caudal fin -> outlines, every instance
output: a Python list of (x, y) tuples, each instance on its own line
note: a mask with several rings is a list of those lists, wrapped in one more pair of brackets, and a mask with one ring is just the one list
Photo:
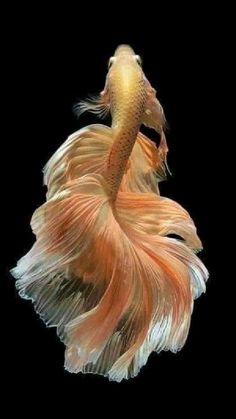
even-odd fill
[[(57, 327), (58, 334), (66, 346), (65, 368), (72, 372), (90, 372), (102, 374), (116, 381), (135, 376), (147, 360), (152, 351), (170, 350), (175, 352), (182, 347), (187, 337), (194, 298), (198, 297), (205, 289), (207, 271), (192, 249), (199, 249), (201, 244), (192, 221), (186, 211), (172, 201), (151, 193), (137, 193), (119, 192), (115, 206), (111, 203), (107, 194), (107, 185), (102, 175), (94, 174), (81, 177), (67, 182), (41, 207), (35, 213), (32, 219), (32, 227), (37, 239), (35, 244), (28, 254), (19, 261), (18, 265), (12, 272), (17, 279), (17, 287), (22, 297), (31, 299), (40, 315), (48, 325)], [(180, 236), (181, 240), (165, 237), (173, 233)]]

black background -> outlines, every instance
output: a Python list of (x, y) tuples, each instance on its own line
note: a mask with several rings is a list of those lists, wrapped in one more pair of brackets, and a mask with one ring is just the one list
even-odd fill
[[(77, 414), (85, 403), (89, 411), (95, 405), (106, 411), (110, 396), (115, 398), (120, 409), (128, 399), (131, 406), (148, 406), (158, 414), (159, 408), (174, 408), (177, 415), (186, 410), (186, 400), (191, 400), (193, 410), (209, 399), (215, 401), (222, 388), (221, 374), (223, 367), (218, 331), (222, 329), (219, 306), (220, 292), (220, 268), (217, 261), (217, 244), (213, 233), (217, 216), (215, 200), (215, 155), (217, 139), (214, 129), (216, 117), (217, 97), (215, 90), (214, 72), (217, 67), (216, 53), (219, 49), (219, 27), (213, 15), (207, 14), (206, 10), (184, 10), (177, 15), (173, 10), (153, 17), (151, 11), (144, 8), (138, 16), (126, 15), (125, 5), (120, 16), (116, 15), (116, 7), (107, 10), (108, 15), (98, 14), (91, 3), (91, 12), (73, 9), (69, 15), (62, 10), (37, 10), (14, 11), (14, 20), (6, 33), (9, 37), (6, 46), (6, 76), (3, 80), (7, 87), (7, 113), (6, 148), (7, 181), (6, 190), (8, 207), (7, 212), (6, 258), (3, 301), (4, 305), (4, 333), (2, 365), (4, 372), (4, 388), (10, 391), (13, 398), (20, 396), (24, 407), (30, 399), (36, 410), (49, 399), (57, 406), (75, 407)], [(14, 281), (8, 273), (20, 257), (28, 251), (34, 241), (29, 225), (32, 212), (45, 201), (45, 189), (42, 184), (42, 168), (52, 154), (70, 133), (87, 124), (97, 120), (94, 116), (84, 115), (78, 121), (73, 114), (72, 108), (76, 101), (90, 93), (97, 93), (103, 89), (108, 60), (119, 43), (129, 43), (143, 59), (143, 68), (148, 79), (157, 90), (157, 95), (164, 108), (170, 128), (167, 137), (170, 151), (168, 161), (173, 175), (168, 181), (161, 184), (161, 194), (177, 201), (189, 211), (197, 226), (204, 248), (200, 255), (210, 272), (207, 293), (196, 301), (189, 336), (185, 347), (176, 355), (170, 353), (152, 354), (137, 378), (117, 384), (99, 376), (83, 375), (71, 375), (63, 370), (64, 347), (57, 337), (54, 329), (47, 329), (34, 312), (30, 303), (22, 300), (15, 294)], [(152, 139), (156, 138), (152, 131)]]

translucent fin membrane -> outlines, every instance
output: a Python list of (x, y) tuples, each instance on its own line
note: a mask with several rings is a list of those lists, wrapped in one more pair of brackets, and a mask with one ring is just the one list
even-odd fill
[[(193, 222), (185, 210), (171, 201), (152, 193), (137, 193), (119, 192), (115, 209), (111, 205), (106, 192), (106, 183), (102, 175), (84, 175), (82, 178), (69, 182), (53, 195), (51, 199), (34, 213), (32, 227), (38, 239), (29, 253), (19, 261), (18, 266), (11, 272), (18, 279), (17, 286), (22, 297), (32, 299), (39, 314), (48, 325), (57, 327), (58, 334), (66, 345), (65, 368), (71, 372), (90, 372), (102, 374), (116, 381), (135, 376), (147, 360), (152, 351), (170, 350), (175, 352), (183, 346), (188, 333), (194, 298), (198, 297), (205, 289), (205, 283), (208, 274), (204, 266), (193, 251), (201, 247)], [(170, 232), (178, 235), (181, 240), (165, 237)]]

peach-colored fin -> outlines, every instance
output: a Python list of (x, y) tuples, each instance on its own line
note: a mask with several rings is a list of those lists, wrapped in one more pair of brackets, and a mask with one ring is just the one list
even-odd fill
[[(102, 374), (116, 381), (135, 376), (147, 360), (151, 352), (165, 350), (177, 351), (182, 347), (187, 337), (194, 298), (198, 297), (204, 291), (207, 272), (204, 266), (191, 249), (201, 247), (193, 223), (186, 211), (176, 204), (155, 194), (119, 192), (115, 208), (111, 205), (106, 191), (107, 185), (102, 175), (85, 175), (77, 180), (72, 180), (55, 192), (52, 198), (35, 212), (31, 224), (37, 240), (30, 252), (21, 259), (12, 273), (18, 279), (17, 286), (22, 297), (31, 299), (40, 315), (48, 325), (57, 327), (58, 334), (66, 345), (65, 368), (72, 372), (90, 372)], [(181, 240), (165, 237), (170, 232), (181, 236)]]
[[(106, 126), (99, 124), (94, 124), (80, 130), (71, 135), (62, 145), (51, 158), (44, 169), (44, 181), (48, 188), (47, 199), (51, 198), (61, 187), (69, 181), (77, 179), (89, 173), (103, 173), (104, 167), (108, 153), (113, 142), (112, 129)], [(164, 163), (165, 155), (162, 144), (158, 147), (142, 133), (139, 133), (127, 165), (125, 173), (119, 190), (125, 190), (135, 192), (158, 192), (158, 182), (164, 178), (165, 174), (165, 167)]]
[(146, 108), (143, 117), (142, 121), (144, 125), (155, 130), (156, 132), (160, 134), (159, 154), (161, 165), (159, 165), (158, 172), (160, 179), (164, 179), (166, 176), (166, 172), (171, 173), (167, 164), (167, 158), (168, 148), (165, 135), (165, 129), (167, 124), (165, 116), (164, 111), (159, 101), (156, 96), (156, 91), (150, 84), (146, 78), (146, 82), (147, 96)]
[(145, 79), (146, 85), (147, 97), (146, 108), (144, 113), (142, 122), (145, 126), (155, 129), (160, 135), (165, 128), (166, 124), (166, 120), (163, 108), (160, 103), (156, 96), (156, 91), (151, 85), (148, 81), (149, 80)]
[[(137, 140), (141, 147), (144, 153), (149, 160), (149, 164), (152, 169), (152, 172), (155, 171), (157, 182), (159, 182), (166, 179), (167, 171), (170, 172), (167, 165), (167, 157), (168, 149), (164, 132), (162, 130), (160, 142), (159, 146), (156, 146), (156, 144), (143, 134), (139, 133)], [(153, 188), (152, 191), (156, 191)]]
[(47, 186), (48, 189), (47, 198), (51, 197), (63, 186), (69, 181), (77, 179), (89, 173), (102, 173), (104, 166), (107, 153), (112, 143), (111, 128), (100, 124), (94, 124), (87, 127), (83, 128), (69, 136), (67, 140), (63, 143), (50, 159), (44, 169), (44, 182)]

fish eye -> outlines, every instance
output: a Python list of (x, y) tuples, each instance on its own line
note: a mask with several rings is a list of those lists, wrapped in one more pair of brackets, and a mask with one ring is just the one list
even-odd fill
[(108, 68), (109, 70), (114, 62), (115, 58), (116, 57), (111, 57), (109, 60), (108, 64)]
[(142, 66), (142, 60), (140, 56), (139, 55), (135, 55), (136, 62), (141, 66)]

